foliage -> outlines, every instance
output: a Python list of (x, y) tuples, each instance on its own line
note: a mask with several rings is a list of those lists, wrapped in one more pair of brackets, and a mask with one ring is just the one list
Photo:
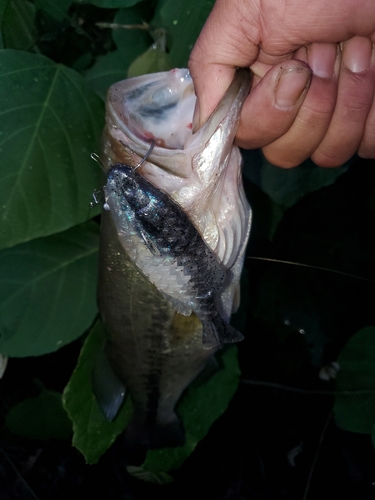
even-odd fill
[[(108, 86), (126, 77), (186, 65), (193, 44), (213, 4), (213, 0), (59, 0), (3, 0), (0, 4), (0, 186), (1, 208), (0, 235), (0, 352), (14, 358), (47, 354), (88, 334), (97, 313), (95, 297), (97, 266), (98, 224), (98, 209), (89, 211), (90, 194), (102, 183), (100, 168), (90, 159), (90, 153), (99, 151), (101, 133), (104, 123), (104, 99)], [(372, 230), (362, 231), (358, 221), (373, 221), (369, 215), (374, 206), (374, 187), (368, 196), (365, 186), (357, 191), (363, 200), (346, 191), (340, 199), (348, 203), (344, 210), (342, 228), (335, 224), (321, 198), (333, 186), (337, 186), (347, 168), (322, 170), (309, 162), (294, 170), (283, 171), (271, 165), (257, 151), (246, 154), (245, 171), (254, 207), (254, 218), (252, 248), (260, 241), (273, 242), (281, 250), (275, 256), (373, 279), (373, 247), (366, 237)], [(278, 289), (278, 296), (260, 292), (257, 299), (249, 295), (243, 310), (250, 309), (250, 300), (261, 301), (252, 308), (268, 316), (266, 321), (291, 325), (296, 316), (290, 307), (305, 307), (303, 319), (311, 332), (304, 337), (279, 329), (265, 348), (277, 352), (275, 359), (291, 373), (313, 359), (318, 364), (325, 346), (329, 345), (332, 319), (348, 327), (347, 339), (363, 326), (373, 324), (371, 320), (350, 329), (345, 316), (350, 306), (347, 301), (337, 305), (333, 298), (341, 291), (341, 282), (317, 285), (317, 277), (287, 272), (287, 278), (273, 269), (264, 279), (264, 289)], [(74, 444), (83, 451), (88, 462), (95, 462), (129, 421), (129, 402), (124, 405), (121, 414), (113, 424), (104, 423), (91, 393), (90, 374), (95, 352), (103, 343), (97, 323), (86, 341), (78, 366), (64, 392), (64, 403), (75, 423)], [(156, 473), (177, 468), (192, 450), (227, 404), (234, 391), (237, 368), (232, 349), (225, 353), (230, 368), (185, 394), (179, 408), (188, 432), (187, 448), (150, 452), (142, 470), (132, 471), (139, 476), (151, 471)], [(48, 413), (61, 416), (61, 396), (46, 389), (36, 398), (27, 399), (8, 413), (7, 424), (14, 432), (43, 439), (66, 436), (70, 432), (61, 419), (61, 433), (46, 426), (46, 434), (40, 433)], [(337, 387), (341, 390), (373, 390), (373, 375), (370, 362), (373, 328), (358, 332), (346, 345), (339, 358), (341, 366)], [(375, 435), (373, 396), (337, 396), (335, 403), (336, 422), (344, 429)], [(220, 385), (222, 402), (205, 416), (193, 414), (192, 407)], [(26, 411), (35, 415), (36, 426), (27, 430), (22, 417)], [(298, 240), (292, 241), (287, 224), (298, 226)], [(194, 435), (194, 417), (204, 421), (198, 433)], [(320, 291), (312, 301), (306, 289), (310, 286)], [(169, 478), (156, 475), (152, 480), (166, 482)], [(362, 211), (355, 220), (353, 214), (360, 205)], [(137, 29), (118, 27), (137, 24)], [(245, 326), (244, 315), (236, 321)], [(82, 421), (76, 421), (82, 407)], [(102, 439), (92, 438), (97, 431)], [(319, 232), (315, 224), (327, 230)], [(323, 216), (318, 207), (325, 207)]]
[(349, 394), (336, 395), (334, 409), (335, 419), (339, 427), (349, 431), (370, 434), (375, 425), (375, 366), (374, 362), (375, 356), (375, 326), (369, 326), (356, 333), (348, 342), (340, 354), (338, 360), (340, 367), (337, 378), (337, 389), (340, 391), (348, 391)]
[(92, 329), (81, 351), (77, 366), (71, 378), (64, 391), (63, 398), (64, 406), (73, 422), (73, 445), (81, 451), (89, 464), (96, 463), (105, 450), (113, 443), (115, 439), (122, 431), (130, 420), (132, 408), (129, 398), (113, 422), (109, 422), (102, 414), (92, 390), (92, 374), (96, 360), (105, 345), (105, 333), (101, 323), (97, 322)]
[(0, 252), (0, 309), (1, 319), (0, 352), (10, 356), (32, 356), (44, 354), (56, 350), (80, 336), (91, 324), (96, 314), (95, 298), (98, 239), (98, 225), (91, 221), (63, 232), (15, 246)]
[(60, 393), (43, 389), (40, 395), (36, 397), (27, 399), (14, 406), (9, 412), (6, 419), (7, 427), (16, 434), (32, 439), (48, 440), (51, 439), (66, 439), (70, 437), (72, 432), (71, 423), (67, 415), (62, 406), (61, 395)]

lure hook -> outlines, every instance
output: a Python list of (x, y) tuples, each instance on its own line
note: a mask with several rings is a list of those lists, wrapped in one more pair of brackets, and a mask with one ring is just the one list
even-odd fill
[[(155, 146), (155, 142), (152, 138), (149, 142), (150, 142), (150, 147), (148, 151), (147, 151), (145, 155), (138, 164), (134, 167), (133, 168), (135, 172), (138, 169), (145, 163), (152, 152)], [(125, 148), (126, 146), (126, 144), (121, 141), (120, 142)], [(133, 152), (136, 154), (134, 151)]]
[[(103, 199), (97, 197), (102, 193), (103, 189), (96, 190), (95, 188), (92, 194), (92, 200), (89, 204), (90, 210), (96, 207)], [(155, 146), (155, 141), (151, 140), (149, 149), (139, 163), (134, 167), (134, 172), (138, 169), (145, 163)], [(99, 156), (95, 153), (91, 153), (90, 157), (96, 162), (100, 165), (103, 171), (104, 169), (103, 164)], [(108, 210), (110, 208), (106, 202), (104, 205), (104, 209)], [(127, 146), (121, 141), (120, 141), (123, 146)]]
[(90, 154), (91, 159), (95, 161), (100, 167), (104, 172), (105, 170), (103, 164), (103, 163), (100, 157), (97, 153), (94, 152)]
[(89, 204), (91, 210), (101, 202), (103, 198), (98, 199), (98, 195), (102, 193), (102, 189), (96, 190), (95, 188), (92, 194), (92, 196), (93, 202), (92, 200)]

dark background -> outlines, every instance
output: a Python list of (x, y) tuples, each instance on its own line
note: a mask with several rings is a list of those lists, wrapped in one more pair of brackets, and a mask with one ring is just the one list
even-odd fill
[[(85, 465), (83, 457), (65, 441), (32, 441), (12, 435), (3, 425), (0, 453), (0, 499), (64, 499), (73, 494), (94, 498), (147, 499), (159, 494), (166, 498), (190, 499), (198, 494), (209, 499), (272, 499), (278, 500), (375, 499), (375, 457), (369, 436), (340, 430), (336, 427), (332, 413), (333, 397), (324, 393), (335, 389), (334, 382), (319, 380), (319, 369), (334, 359), (347, 340), (361, 327), (374, 323), (374, 282), (361, 279), (375, 280), (374, 253), (374, 215), (370, 202), (374, 187), (372, 161), (358, 160), (333, 184), (305, 196), (284, 214), (271, 243), (267, 236), (265, 201), (255, 185), (245, 180), (246, 189), (254, 209), (254, 223), (246, 260), (247, 288), (246, 306), (247, 312), (245, 339), (238, 347), (242, 377), (238, 390), (225, 414), (217, 420), (206, 437), (178, 471), (172, 473), (174, 483), (162, 486), (145, 483), (127, 474), (121, 458), (121, 448), (116, 444), (104, 454), (97, 465)], [(49, 389), (62, 391), (75, 365), (81, 344), (79, 340), (54, 353), (36, 358), (12, 359), (1, 383), (1, 404), (3, 416), (14, 403), (39, 393), (34, 381), (38, 379)], [(252, 256), (296, 262), (292, 264), (255, 260)], [(285, 326), (283, 317), (297, 318), (304, 322)], [(299, 262), (324, 267), (328, 270), (300, 267)], [(331, 273), (331, 268), (348, 274)], [(307, 332), (304, 336), (298, 331), (302, 328)], [(315, 354), (322, 346), (323, 352)]]

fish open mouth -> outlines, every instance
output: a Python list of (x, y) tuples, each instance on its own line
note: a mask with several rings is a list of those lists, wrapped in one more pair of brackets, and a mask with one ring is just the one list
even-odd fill
[(143, 141), (154, 140), (157, 146), (173, 150), (184, 149), (185, 145), (192, 134), (192, 122), (196, 98), (192, 81), (187, 69), (174, 69), (167, 73), (148, 75), (154, 79), (150, 82), (139, 87), (138, 79), (127, 80), (126, 90), (120, 82), (111, 87), (109, 95), (109, 105), (116, 124), (124, 133), (133, 135), (133, 140), (136, 138)]

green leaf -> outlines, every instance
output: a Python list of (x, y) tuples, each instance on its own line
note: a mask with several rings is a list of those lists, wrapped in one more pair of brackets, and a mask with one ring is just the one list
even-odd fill
[(100, 58), (97, 61), (91, 69), (87, 71), (86, 78), (89, 84), (97, 93), (104, 100), (108, 89), (111, 85), (127, 78), (127, 72), (129, 67), (133, 60), (133, 56), (128, 49), (119, 49)]
[(151, 48), (144, 53), (135, 60), (130, 66), (128, 70), (128, 78), (130, 78), (146, 74), (167, 71), (172, 68), (168, 55), (163, 51), (155, 48)]
[(100, 457), (109, 447), (128, 424), (132, 413), (132, 406), (128, 397), (113, 422), (109, 422), (102, 413), (98, 405), (92, 389), (92, 372), (97, 358), (104, 346), (106, 338), (104, 329), (101, 323), (97, 321), (86, 340), (80, 354), (78, 362), (70, 380), (63, 393), (63, 404), (73, 422), (73, 444), (84, 456), (87, 463), (92, 464), (96, 463)]
[(0, 177), (1, 218), (0, 223), (0, 249), (66, 229), (87, 220), (88, 206), (91, 194), (101, 183), (101, 171), (89, 155), (95, 150), (104, 124), (104, 111), (102, 102), (89, 87), (83, 78), (73, 71), (55, 63), (42, 56), (10, 50), (1, 50), (0, 55), (0, 152), (1, 156)]
[[(76, 368), (63, 394), (63, 403), (73, 421), (74, 436), (73, 443), (82, 453), (88, 463), (96, 463), (100, 457), (129, 423), (132, 413), (132, 404), (128, 396), (118, 415), (113, 422), (108, 422), (101, 412), (92, 390), (92, 372), (97, 358), (104, 346), (105, 340), (105, 331), (102, 325), (98, 322), (94, 327), (84, 345)], [(203, 383), (193, 383), (187, 390), (177, 406), (177, 413), (182, 419), (186, 433), (186, 444), (182, 447), (149, 451), (142, 469), (137, 472), (145, 471), (159, 473), (179, 468), (184, 461), (192, 452), (198, 443), (207, 433), (212, 424), (226, 409), (237, 388), (240, 373), (237, 358), (237, 348), (233, 346), (219, 354), (224, 367)], [(148, 477), (151, 482), (158, 480), (165, 482), (168, 478), (146, 474), (142, 478)]]
[(52, 18), (61, 23), (63, 20), (68, 18), (67, 12), (68, 12), (70, 6), (73, 2), (73, 0), (60, 0), (57, 2), (54, 0), (35, 0), (35, 4), (37, 9), (43, 10), (49, 14)]
[(177, 413), (182, 420), (184, 425), (186, 437), (185, 445), (181, 447), (160, 449), (161, 450), (149, 450), (143, 465), (144, 469), (155, 472), (171, 471), (179, 468), (201, 440), (205, 437), (214, 421), (224, 412), (237, 389), (240, 373), (237, 357), (237, 349), (234, 345), (218, 353), (217, 358), (219, 356), (224, 367), (214, 374), (204, 383), (199, 385), (194, 383), (189, 387), (177, 406)]
[(2, 34), (3, 47), (24, 50), (31, 50), (35, 47), (36, 37), (35, 14), (35, 5), (29, 1), (25, 0), (3, 0), (4, 2), (1, 10), (0, 11), (0, 31)]
[(187, 67), (189, 55), (198, 36), (214, 4), (214, 0), (204, 0), (193, 2), (190, 0), (159, 0), (155, 17), (152, 24), (158, 27), (162, 26), (167, 29), (169, 37), (168, 47), (170, 59), (173, 67)]
[(255, 151), (244, 151), (243, 153), (245, 162), (244, 175), (259, 187), (281, 208), (285, 209), (290, 207), (305, 195), (310, 192), (315, 191), (323, 187), (333, 184), (338, 177), (348, 169), (349, 163), (337, 168), (328, 169), (319, 167), (310, 160), (307, 160), (296, 168), (284, 169), (273, 165)]
[[(340, 368), (336, 379), (338, 391), (358, 391), (358, 394), (344, 395), (339, 395), (335, 396), (334, 411), (335, 419), (338, 426), (347, 431), (370, 434), (374, 428), (375, 418), (375, 326), (369, 326), (358, 331), (348, 342), (338, 357)], [(362, 395), (359, 391), (367, 391), (368, 393)]]
[[(146, 50), (152, 44), (153, 40), (147, 30), (139, 29), (113, 28), (112, 32), (112, 36), (117, 48), (120, 49), (125, 48), (130, 51), (133, 58), (134, 59)], [(145, 3), (142, 6), (138, 5), (132, 8), (120, 9), (116, 14), (113, 21), (114, 24), (123, 25), (141, 25), (145, 20), (144, 11), (145, 13)]]
[(12, 432), (21, 436), (33, 439), (49, 440), (50, 439), (65, 439), (69, 438), (72, 432), (71, 422), (63, 408), (62, 403), (61, 394), (57, 392), (44, 390), (38, 397), (26, 399), (12, 408), (9, 412), (6, 418), (6, 425)]
[(75, 0), (75, 3), (80, 4), (89, 4), (94, 5), (101, 8), (123, 8), (130, 7), (142, 1), (143, 0)]
[(96, 302), (98, 227), (93, 221), (52, 236), (31, 241), (0, 252), (0, 352), (15, 357), (39, 355), (54, 351), (77, 338), (89, 327), (97, 313)]

